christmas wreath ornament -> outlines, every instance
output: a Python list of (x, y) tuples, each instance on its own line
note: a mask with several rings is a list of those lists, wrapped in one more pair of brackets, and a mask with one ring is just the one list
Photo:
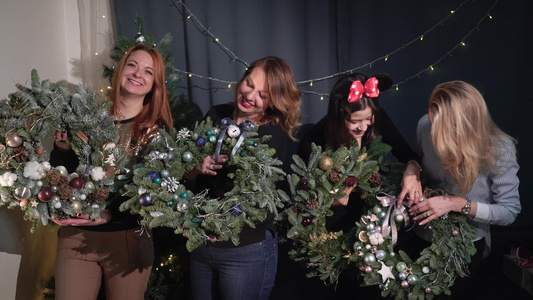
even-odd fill
[[(426, 227), (432, 232), (432, 241), (430, 246), (422, 250), (419, 257), (413, 261), (402, 249), (395, 252), (394, 234), (395, 229), (387, 225), (405, 221), (395, 219), (394, 210), (396, 198), (390, 195), (381, 193), (371, 203), (371, 208), (356, 224), (356, 232), (357, 240), (353, 245), (353, 250), (344, 255), (345, 260), (353, 263), (359, 270), (359, 274), (363, 277), (363, 286), (376, 285), (381, 289), (383, 297), (393, 297), (397, 299), (431, 299), (437, 295), (443, 294), (450, 295), (450, 290), (457, 276), (463, 277), (468, 275), (468, 264), (476, 251), (473, 241), (475, 237), (475, 229), (467, 223), (466, 216), (453, 212), (431, 221)], [(438, 190), (426, 189), (423, 196), (428, 197), (440, 194)]]
[(293, 260), (304, 262), (309, 270), (308, 277), (319, 277), (328, 284), (336, 282), (340, 273), (348, 268), (348, 261), (342, 257), (351, 250), (353, 245), (356, 241), (355, 227), (349, 232), (329, 232), (326, 228), (326, 217), (333, 215), (331, 207), (334, 200), (346, 197), (345, 190), (350, 187), (355, 187), (352, 192), (360, 193), (361, 198), (370, 198), (381, 189), (394, 189), (393, 181), (381, 180), (380, 172), (387, 173), (391, 175), (401, 176), (396, 167), (383, 158), (392, 149), (378, 138), (371, 143), (367, 148), (360, 149), (355, 141), (350, 148), (343, 147), (333, 151), (329, 149), (322, 151), (322, 148), (313, 144), (309, 162), (305, 162), (297, 155), (293, 156), (294, 163), (291, 167), (294, 173), (287, 175), (290, 189), (290, 196), (280, 192), (286, 200), (291, 202), (292, 206), (285, 210), (279, 223), (279, 227), (286, 227), (287, 237), (293, 247), (289, 254)]
[[(37, 71), (32, 69), (32, 83), (30, 88), (17, 84), (18, 91), (0, 102), (0, 114), (4, 121), (0, 127), (0, 134), (5, 137), (7, 147), (1, 152), (0, 169), (1, 200), (0, 205), (6, 205), (10, 208), (20, 207), (25, 213), (25, 218), (34, 222), (33, 231), (40, 225), (47, 225), (50, 217), (60, 219), (75, 217), (80, 214), (89, 214), (92, 219), (99, 218), (99, 212), (105, 208), (105, 200), (114, 187), (114, 172), (123, 166), (123, 151), (114, 145), (119, 139), (113, 123), (114, 119), (109, 114), (110, 103), (96, 103), (93, 92), (78, 86), (75, 94), (71, 94), (66, 88), (51, 83), (47, 80), (40, 82)], [(56, 128), (61, 128), (69, 132), (69, 143), (79, 159), (79, 164), (75, 172), (70, 175), (64, 166), (51, 167), (49, 161), (49, 156), (42, 145), (42, 140), (49, 139)]]
[[(275, 151), (266, 144), (270, 136), (258, 136), (257, 128), (247, 123), (237, 125), (226, 119), (221, 126), (213, 126), (211, 120), (207, 119), (196, 125), (192, 131), (185, 128), (178, 130), (174, 129), (169, 133), (160, 130), (161, 138), (151, 144), (152, 150), (147, 157), (144, 165), (134, 169), (133, 183), (125, 185), (125, 195), (130, 197), (119, 209), (143, 216), (141, 224), (152, 227), (164, 226), (173, 228), (176, 234), (181, 234), (187, 237), (187, 249), (191, 251), (208, 241), (212, 242), (230, 240), (234, 245), (239, 245), (239, 234), (244, 224), (254, 228), (256, 223), (266, 220), (267, 212), (277, 214), (277, 209), (284, 206), (275, 187), (275, 182), (282, 179), (285, 174), (280, 168), (281, 162), (273, 157)], [(233, 188), (220, 199), (210, 199), (206, 191), (195, 194), (186, 187), (184, 174), (191, 170), (207, 156), (225, 154), (229, 156), (223, 167), (228, 170), (228, 176), (233, 182)], [(240, 134), (229, 134), (228, 130), (232, 126), (237, 126)], [(145, 200), (147, 194), (150, 198), (150, 204)], [(158, 183), (155, 173), (162, 179)]]

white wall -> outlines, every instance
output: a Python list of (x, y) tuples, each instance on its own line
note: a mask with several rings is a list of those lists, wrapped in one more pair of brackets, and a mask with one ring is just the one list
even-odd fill
[[(71, 60), (80, 60), (80, 38), (78, 5), (76, 0), (48, 0), (44, 1), (26, 0), (2, 0), (0, 12), (0, 99), (6, 98), (8, 94), (16, 90), (15, 83), (29, 85), (31, 69), (38, 69), (41, 80), (48, 79), (54, 82), (63, 81), (73, 84), (80, 84), (80, 79), (75, 77)], [(0, 298), (4, 300), (19, 299), (42, 299), (41, 293), (46, 283), (53, 274), (53, 267), (57, 240), (56, 233), (45, 226), (32, 235), (29, 231), (31, 223), (23, 220), (21, 212), (0, 207)]]

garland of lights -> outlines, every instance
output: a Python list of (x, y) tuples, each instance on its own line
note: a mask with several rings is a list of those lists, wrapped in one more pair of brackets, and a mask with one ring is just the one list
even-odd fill
[[(467, 265), (476, 250), (472, 242), (475, 236), (475, 231), (466, 221), (466, 216), (452, 213), (432, 221), (427, 225), (433, 234), (432, 244), (420, 253), (420, 257), (413, 261), (402, 249), (395, 253), (394, 246), (397, 240), (400, 226), (409, 224), (409, 217), (404, 208), (396, 208), (396, 198), (382, 192), (393, 191), (399, 186), (393, 184), (401, 180), (401, 171), (395, 167), (391, 168), (383, 158), (389, 148), (384, 147), (382, 142), (376, 139), (368, 149), (342, 148), (334, 152), (327, 150), (322, 152), (320, 147), (314, 147), (308, 165), (295, 155), (293, 167), (295, 173), (288, 176), (293, 204), (284, 215), (288, 227), (287, 236), (293, 249), (288, 253), (293, 260), (305, 263), (309, 271), (307, 277), (318, 277), (327, 284), (335, 284), (341, 273), (347, 271), (356, 273), (362, 278), (364, 286), (376, 285), (381, 289), (383, 297), (394, 297), (398, 299), (430, 299), (442, 293), (450, 294), (450, 288), (457, 276), (467, 276)], [(326, 229), (326, 217), (332, 215), (331, 206), (333, 200), (345, 196), (342, 191), (355, 183), (356, 187), (353, 192), (359, 193), (369, 209), (349, 232), (331, 232)], [(424, 193), (426, 197), (434, 196), (435, 191), (427, 189)], [(387, 176), (379, 176), (379, 172), (387, 171)]]
[[(231, 240), (234, 245), (239, 245), (239, 234), (243, 226), (255, 227), (257, 223), (266, 220), (267, 212), (276, 213), (283, 205), (275, 187), (275, 182), (282, 179), (285, 174), (279, 167), (282, 162), (272, 157), (275, 151), (266, 144), (270, 136), (258, 136), (257, 129), (250, 121), (239, 126), (226, 119), (229, 124), (214, 127), (208, 118), (199, 124), (191, 131), (185, 128), (176, 133), (176, 128), (169, 133), (160, 130), (161, 138), (153, 144), (154, 150), (147, 156), (145, 165), (134, 170), (133, 184), (126, 184), (125, 196), (130, 197), (119, 209), (143, 216), (141, 224), (151, 227), (165, 226), (175, 229), (175, 234), (182, 234), (188, 238), (186, 248), (190, 251), (207, 242), (224, 241)], [(210, 199), (205, 191), (195, 194), (188, 189), (183, 177), (207, 156), (215, 153), (219, 144), (220, 154), (227, 154), (229, 158), (223, 165), (228, 172), (228, 177), (233, 183), (233, 187), (220, 199)]]
[[(124, 162), (122, 150), (115, 146), (118, 136), (113, 123), (114, 119), (109, 113), (110, 102), (97, 104), (92, 91), (79, 86), (73, 95), (64, 87), (51, 83), (47, 80), (40, 82), (37, 71), (32, 69), (32, 83), (30, 88), (17, 84), (17, 92), (0, 102), (0, 114), (3, 122), (0, 128), (0, 136), (4, 137), (6, 145), (0, 144), (1, 198), (0, 204), (12, 208), (18, 207), (25, 211), (25, 218), (34, 222), (33, 231), (40, 225), (47, 225), (50, 218), (63, 219), (77, 216), (81, 214), (88, 214), (93, 219), (99, 218), (99, 212), (105, 208), (107, 196), (114, 190), (115, 170), (120, 169)], [(66, 168), (62, 166), (50, 167), (49, 156), (40, 142), (45, 139), (50, 139), (56, 127), (69, 131), (69, 143), (80, 161), (75, 173), (69, 174)]]
[[(370, 67), (375, 63), (382, 60), (387, 61), (392, 56), (401, 50), (404, 49), (418, 41), (423, 41), (425, 35), (427, 35), (453, 15), (459, 11), (468, 0), (460, 4), (457, 8), (453, 10), (443, 19), (438, 22), (429, 29), (424, 32), (395, 50), (362, 65), (354, 68), (319, 78), (304, 80), (296, 83), (299, 85), (306, 85), (313, 86), (313, 82), (317, 82), (327, 80), (342, 75), (349, 74), (366, 67)], [(209, 29), (204, 26), (185, 4), (181, 0), (177, 2), (173, 0), (171, 6), (175, 7), (182, 15), (186, 15), (186, 19), (191, 19), (198, 31), (212, 39), (214, 43), (220, 47), (228, 56), (232, 62), (237, 61), (243, 63), (247, 68), (249, 64), (237, 56), (218, 39)], [(398, 91), (399, 86), (419, 76), (423, 73), (434, 70), (436, 65), (449, 56), (460, 46), (466, 46), (465, 40), (474, 32), (478, 30), (482, 22), (488, 18), (492, 20), (491, 12), (497, 4), (499, 0), (496, 0), (483, 17), (478, 21), (477, 25), (473, 28), (453, 47), (441, 57), (427, 67), (402, 81), (394, 85)], [(175, 68), (173, 69), (177, 72), (183, 74), (189, 77), (195, 77), (202, 78), (221, 83), (227, 84), (229, 89), (236, 81), (222, 80), (208, 76), (204, 76)], [(320, 93), (312, 91), (302, 90), (303, 93), (310, 94), (314, 94), (320, 96), (321, 100), (330, 95), (326, 93)], [(183, 9), (179, 8), (178, 3)]]

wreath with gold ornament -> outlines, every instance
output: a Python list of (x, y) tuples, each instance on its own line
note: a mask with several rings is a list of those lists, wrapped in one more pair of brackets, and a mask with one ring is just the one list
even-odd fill
[[(87, 214), (94, 219), (99, 218), (99, 212), (105, 208), (107, 195), (114, 190), (115, 171), (120, 169), (124, 162), (123, 156), (124, 152), (115, 145), (118, 140), (118, 134), (114, 126), (114, 118), (109, 115), (110, 102), (97, 103), (94, 92), (78, 86), (74, 94), (62, 86), (52, 83), (48, 80), (40, 81), (37, 71), (32, 69), (31, 88), (17, 83), (17, 91), (0, 101), (0, 134), (6, 143), (0, 143), (0, 176), (1, 196), (0, 205), (5, 205), (9, 208), (19, 208), (25, 211), (25, 218), (34, 222), (33, 231), (39, 226), (49, 224), (49, 218), (63, 219), (77, 216), (81, 214)], [(52, 133), (58, 128), (69, 131), (69, 142), (79, 161), (79, 165), (74, 173), (69, 174), (64, 166), (50, 166), (48, 153), (43, 145), (43, 141), (52, 139)]]
[[(277, 215), (277, 209), (284, 206), (274, 183), (284, 178), (285, 174), (280, 167), (281, 161), (273, 157), (275, 150), (266, 144), (271, 136), (258, 136), (257, 127), (248, 121), (236, 125), (231, 119), (223, 119), (221, 126), (214, 126), (209, 118), (194, 126), (193, 131), (185, 128), (178, 131), (174, 129), (169, 133), (160, 130), (160, 138), (152, 143), (152, 150), (145, 159), (145, 164), (134, 169), (133, 183), (126, 185), (125, 195), (130, 197), (119, 209), (143, 216), (141, 224), (150, 227), (158, 227), (163, 226), (173, 228), (176, 234), (183, 234), (187, 239), (186, 247), (190, 251), (207, 242), (230, 241), (235, 245), (239, 245), (239, 234), (243, 226), (255, 227), (257, 223), (265, 220), (269, 211)], [(227, 177), (233, 182), (233, 186), (222, 198), (210, 199), (207, 191), (193, 193), (184, 179), (184, 174), (191, 170), (207, 156), (219, 153), (228, 155), (228, 159), (223, 165), (228, 171)]]
[[(398, 165), (391, 165), (383, 158), (391, 148), (376, 139), (368, 148), (359, 150), (357, 146), (322, 152), (320, 148), (313, 145), (313, 151), (307, 164), (298, 157), (294, 156), (293, 174), (288, 175), (291, 191), (292, 206), (285, 211), (284, 215), (287, 226), (287, 237), (293, 249), (288, 253), (294, 261), (303, 262), (309, 271), (307, 277), (318, 277), (328, 285), (336, 283), (342, 272), (352, 272), (362, 279), (362, 286), (379, 286), (382, 297), (393, 297), (397, 299), (432, 299), (435, 295), (451, 293), (450, 289), (458, 275), (462, 277), (468, 274), (467, 264), (476, 250), (472, 242), (475, 237), (475, 230), (468, 224), (465, 216), (459, 214), (451, 213), (430, 222), (427, 227), (433, 234), (432, 244), (421, 252), (419, 258), (413, 260), (402, 250), (395, 250), (395, 245), (401, 228), (407, 229), (410, 220), (405, 207), (396, 208), (396, 198), (390, 195), (399, 189), (403, 168)], [(332, 215), (331, 206), (333, 200), (346, 196), (343, 192), (347, 182), (352, 183), (351, 177), (357, 178), (357, 187), (351, 192), (358, 192), (365, 201), (366, 214), (361, 216), (360, 220), (354, 220), (354, 227), (347, 232), (331, 232), (326, 229), (326, 217)], [(439, 194), (438, 190), (425, 189), (424, 194), (426, 198)], [(338, 173), (338, 180), (331, 181), (331, 172)]]
[(384, 180), (383, 174), (401, 176), (396, 164), (392, 164), (384, 158), (392, 148), (382, 142), (381, 138), (377, 138), (367, 147), (360, 149), (356, 141), (348, 148), (342, 147), (334, 151), (328, 148), (323, 151), (321, 147), (312, 143), (312, 150), (308, 162), (303, 161), (297, 154), (293, 156), (294, 163), (291, 167), (293, 172), (287, 176), (291, 195), (284, 195), (285, 199), (293, 205), (285, 210), (278, 225), (287, 232), (286, 237), (291, 245), (290, 257), (295, 261), (304, 262), (309, 272), (307, 277), (318, 277), (327, 283), (337, 282), (340, 273), (348, 268), (347, 260), (342, 257), (348, 252), (355, 241), (355, 228), (348, 232), (332, 232), (326, 229), (326, 218), (333, 215), (331, 208), (333, 201), (346, 196), (345, 192), (347, 188), (355, 186), (351, 193), (358, 193), (362, 199), (372, 197), (382, 189), (396, 189), (392, 185), (393, 181)]

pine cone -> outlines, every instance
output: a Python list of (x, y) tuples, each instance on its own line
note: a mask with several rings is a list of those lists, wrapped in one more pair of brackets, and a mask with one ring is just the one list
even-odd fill
[(67, 184), (61, 184), (58, 189), (57, 191), (57, 195), (62, 199), (70, 199), (73, 195), (73, 191), (71, 187)]
[(92, 206), (92, 204), (96, 204), (98, 200), (97, 197), (96, 193), (92, 193), (88, 195), (87, 194), (86, 201), (86, 202), (90, 203)]
[(373, 173), (369, 180), (370, 183), (372, 187), (380, 187), (382, 183), (379, 173)]
[(29, 152), (23, 147), (19, 147), (14, 149), (14, 157), (17, 162), (26, 162), (29, 156)]
[(61, 176), (59, 183), (59, 185), (68, 185), (69, 183), (69, 181), (67, 177), (65, 176)]
[(303, 208), (298, 204), (297, 204), (292, 207), (293, 211), (296, 215), (298, 215), (302, 213), (303, 213)]
[(48, 171), (46, 175), (46, 180), (52, 185), (56, 185), (60, 182), (61, 178), (61, 176), (59, 172), (53, 171)]
[(313, 210), (318, 208), (318, 203), (317, 199), (308, 199), (307, 204), (307, 208)]
[(96, 197), (97, 201), (102, 201), (108, 198), (109, 194), (109, 190), (108, 189), (104, 187), (100, 187), (97, 191), (96, 193)]
[(338, 172), (334, 170), (329, 173), (328, 178), (330, 182), (335, 183), (339, 181), (340, 180), (340, 176)]
[(68, 219), (68, 216), (64, 211), (60, 210), (56, 210), (55, 215), (56, 219), (57, 219), (61, 221), (61, 220)]

